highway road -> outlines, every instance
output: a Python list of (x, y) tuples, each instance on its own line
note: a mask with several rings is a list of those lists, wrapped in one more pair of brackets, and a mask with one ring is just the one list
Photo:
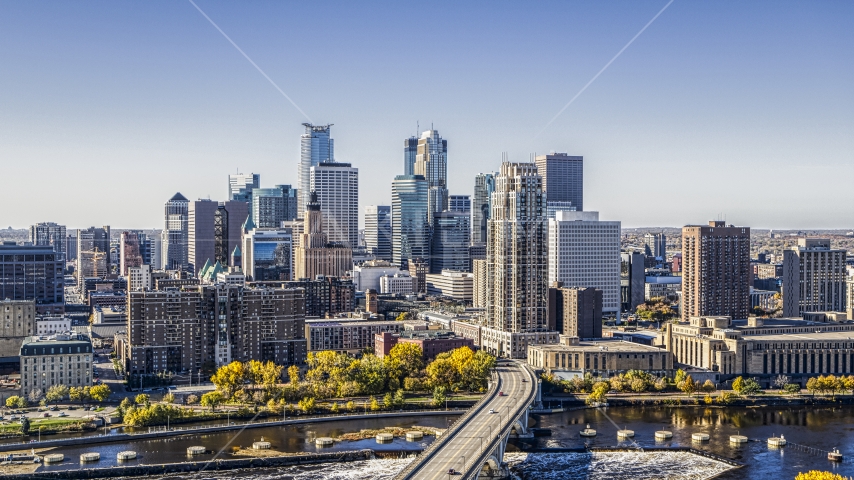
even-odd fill
[(500, 378), (499, 390), (493, 397), (482, 404), (482, 408), (457, 432), (428, 459), (417, 458), (415, 462), (424, 462), (412, 474), (406, 477), (421, 480), (459, 478), (448, 473), (452, 469), (461, 473), (467, 473), (480, 467), (474, 462), (510, 421), (515, 419), (520, 409), (527, 409), (536, 383), (532, 376), (519, 364), (508, 362), (501, 362), (495, 370)]

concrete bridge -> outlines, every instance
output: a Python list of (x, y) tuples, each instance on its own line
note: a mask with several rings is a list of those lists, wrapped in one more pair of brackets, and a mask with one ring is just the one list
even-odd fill
[(486, 395), (451, 428), (394, 478), (402, 480), (461, 479), (500, 479), (509, 478), (509, 469), (502, 463), (508, 439), (512, 435), (524, 437), (532, 436), (528, 429), (528, 407), (537, 400), (537, 378), (526, 364), (520, 362), (501, 360), (498, 365)]

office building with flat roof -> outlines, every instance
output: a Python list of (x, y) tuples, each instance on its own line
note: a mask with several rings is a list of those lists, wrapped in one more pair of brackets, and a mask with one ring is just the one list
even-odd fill
[(603, 297), (603, 313), (619, 314), (621, 301), (621, 264), (620, 247), (621, 225), (619, 221), (600, 221), (598, 212), (560, 211), (549, 222), (548, 279), (549, 283), (560, 282), (567, 287), (588, 287), (601, 289)]
[(843, 249), (832, 249), (830, 239), (816, 238), (799, 238), (797, 246), (784, 251), (783, 272), (783, 317), (798, 317), (807, 312), (828, 311), (844, 311), (846, 307), (846, 268), (847, 252)]
[(535, 159), (538, 171), (543, 179), (543, 188), (550, 202), (570, 202), (578, 212), (583, 210), (583, 156), (571, 156), (565, 153), (551, 153), (547, 155), (538, 155)]
[(62, 253), (56, 253), (52, 246), (31, 246), (17, 245), (11, 242), (0, 242), (0, 300), (34, 300), (37, 313), (50, 313), (59, 314), (64, 313), (65, 299), (64, 293), (65, 279), (64, 273), (65, 265)]

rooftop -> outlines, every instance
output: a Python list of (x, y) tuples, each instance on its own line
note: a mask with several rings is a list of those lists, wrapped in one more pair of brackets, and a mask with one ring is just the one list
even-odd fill
[(580, 343), (576, 345), (552, 344), (531, 345), (528, 349), (542, 350), (546, 352), (576, 352), (580, 351), (589, 352), (598, 352), (602, 351), (615, 352), (665, 352), (666, 350), (651, 346), (618, 340), (603, 339), (599, 340), (578, 342)]

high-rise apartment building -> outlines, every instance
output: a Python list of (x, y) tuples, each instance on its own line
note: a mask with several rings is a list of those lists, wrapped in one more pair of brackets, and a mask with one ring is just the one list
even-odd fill
[(830, 239), (816, 238), (799, 238), (797, 247), (784, 251), (783, 270), (783, 317), (801, 317), (805, 312), (844, 311), (846, 307), (846, 249), (832, 249)]
[(295, 250), (295, 279), (313, 279), (319, 275), (339, 277), (344, 275), (352, 269), (352, 249), (342, 243), (330, 242), (324, 228), (322, 207), (319, 203), (317, 194), (312, 192), (309, 202), (306, 207), (304, 222), (304, 232), (300, 236), (300, 240)]
[(431, 241), (430, 268), (431, 273), (441, 274), (443, 270), (468, 271), (469, 261), (470, 215), (468, 211), (447, 211), (434, 214), (434, 222)]
[(29, 230), (29, 240), (33, 245), (42, 246), (52, 246), (57, 253), (66, 253), (66, 227), (52, 222), (45, 222), (32, 225)]
[(471, 197), (468, 195), (450, 195), (449, 200), (449, 205), (448, 210), (454, 212), (460, 212), (471, 213)]
[(482, 347), (493, 354), (513, 358), (525, 358), (528, 344), (556, 340), (556, 334), (544, 337), (513, 335), (547, 332), (548, 272), (548, 245), (545, 196), (542, 180), (535, 164), (504, 162), (495, 181), (495, 191), (492, 195), (491, 217), (488, 222), (487, 265), (487, 327), (484, 331)]
[(471, 226), (472, 230), (472, 243), (481, 243), (485, 244), (487, 241), (487, 226), (490, 215), (491, 196), (495, 189), (495, 174), (491, 173), (480, 173), (475, 178), (474, 194), (472, 198), (471, 214), (472, 218)]
[(339, 163), (328, 160), (310, 168), (310, 184), (311, 192), (316, 194), (321, 208), (324, 225), (323, 230), (328, 237), (330, 242), (343, 244), (350, 248), (358, 247), (358, 217), (359, 213), (358, 204), (358, 169), (353, 167), (348, 163)]
[(603, 297), (603, 312), (617, 314), (620, 310), (621, 261), (620, 250), (621, 225), (619, 221), (600, 221), (598, 212), (566, 211), (558, 211), (553, 219), (549, 219), (548, 283), (560, 282), (567, 287), (587, 287), (601, 289)]
[(430, 250), (430, 227), (428, 221), (428, 183), (422, 175), (402, 175), (395, 177), (392, 187), (392, 263), (407, 270), (409, 261), (415, 259), (429, 260)]
[(77, 267), (76, 271), (78, 284), (78, 289), (82, 289), (85, 278), (90, 277), (106, 278), (111, 275), (110, 250), (110, 226), (104, 226), (101, 228), (91, 227), (87, 229), (80, 229), (77, 233)]
[(664, 259), (666, 259), (666, 235), (662, 232), (654, 234), (650, 233), (644, 234), (644, 247), (646, 256)]
[(438, 132), (432, 129), (422, 133), (417, 145), (416, 161), (414, 167), (414, 174), (423, 176), (426, 180), (428, 185), (428, 224), (433, 226), (433, 214), (448, 210), (448, 204), (449, 200), (447, 186), (447, 140), (442, 139)]
[(304, 294), (302, 290), (290, 288), (251, 288), (223, 283), (176, 290), (131, 292), (128, 296), (128, 344), (124, 356), (127, 370), (131, 375), (152, 374), (164, 371), (179, 373), (212, 372), (215, 368), (233, 361), (271, 361), (279, 365), (299, 365), (305, 362), (306, 346), (304, 335)]
[(245, 233), (243, 237), (242, 260), (242, 269), (248, 280), (259, 281), (283, 280), (288, 281), (293, 279), (293, 238), (292, 233), (289, 229), (275, 228), (266, 229), (256, 228)]
[(235, 246), (241, 245), (242, 226), (249, 214), (249, 207), (247, 203), (240, 201), (219, 202), (206, 199), (200, 199), (189, 203), (188, 214), (188, 251), (189, 271), (196, 275), (204, 264), (208, 262), (212, 265), (219, 261), (223, 266), (228, 265), (230, 256)]
[(710, 221), (708, 226), (685, 226), (682, 230), (682, 284), (681, 317), (683, 322), (689, 321), (690, 317), (711, 316), (728, 316), (734, 319), (747, 319), (749, 308), (749, 289), (752, 276), (750, 269), (750, 228), (746, 227), (727, 226), (724, 221)]
[(309, 123), (303, 123), (306, 132), (301, 136), (301, 155), (298, 167), (298, 198), (297, 217), (302, 218), (312, 190), (310, 184), (310, 172), (312, 167), (324, 162), (334, 162), (334, 142), (330, 135), (331, 124), (327, 125), (313, 125)]
[(546, 155), (538, 155), (535, 159), (538, 170), (543, 179), (544, 190), (547, 194), (549, 202), (571, 202), (578, 212), (583, 210), (583, 156), (571, 156), (565, 153), (553, 153)]
[(228, 179), (229, 183), (227, 200), (241, 201), (250, 203), (254, 189), (260, 188), (260, 174), (251, 173), (247, 174), (238, 173), (236, 174), (229, 174)]
[(51, 246), (29, 246), (17, 245), (13, 242), (0, 242), (0, 300), (8, 299), (13, 301), (34, 300), (37, 313), (64, 313), (64, 272), (65, 264), (62, 254), (56, 253)]
[(391, 261), (392, 257), (392, 233), (391, 206), (381, 205), (370, 205), (365, 208), (365, 223), (364, 236), (367, 252), (379, 260)]
[(188, 216), (189, 202), (181, 193), (176, 193), (165, 205), (165, 222), (161, 238), (161, 256), (162, 264), (156, 267), (168, 270), (187, 270), (189, 266), (188, 253), (189, 244), (188, 227)]
[(280, 228), (283, 221), (289, 221), (297, 218), (297, 211), (298, 191), (289, 185), (277, 185), (272, 188), (256, 188), (252, 190), (250, 211), (254, 223), (257, 228)]
[(488, 326), (502, 331), (521, 332), (545, 328), (547, 322), (546, 318), (548, 258), (547, 227), (545, 220), (545, 197), (542, 178), (534, 164), (504, 162), (495, 181), (495, 190), (493, 194), (487, 246), (487, 289), (490, 296), (487, 320)]
[(351, 279), (328, 276), (320, 276), (310, 279), (303, 279), (290, 282), (284, 282), (283, 286), (287, 288), (303, 288), (305, 299), (305, 317), (320, 317), (333, 316), (345, 312), (352, 312), (355, 307), (355, 286)]

